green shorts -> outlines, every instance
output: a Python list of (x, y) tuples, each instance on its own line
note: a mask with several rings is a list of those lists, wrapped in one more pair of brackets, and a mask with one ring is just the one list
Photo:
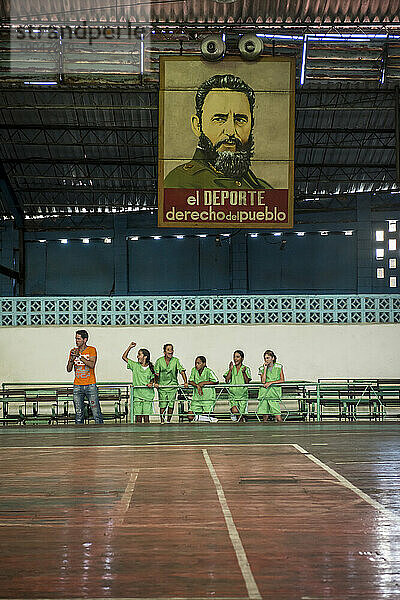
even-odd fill
[(166, 389), (162, 390), (159, 390), (159, 403), (160, 409), (164, 409), (167, 407), (173, 408), (176, 400), (177, 390), (175, 389), (170, 390)]
[(213, 410), (214, 406), (214, 401), (206, 400), (201, 401), (197, 400), (192, 400), (190, 403), (190, 411), (191, 411), (196, 414), (201, 414), (205, 413), (209, 414)]
[(246, 399), (236, 399), (230, 398), (230, 408), (235, 407), (233, 406), (237, 407), (240, 414), (244, 414), (247, 412), (247, 408), (248, 400)]
[(154, 414), (153, 407), (153, 402), (151, 401), (136, 399), (134, 399), (133, 406), (133, 412), (135, 416), (140, 415), (150, 415)]
[(280, 403), (279, 399), (273, 398), (264, 398), (260, 400), (257, 410), (257, 414), (266, 415), (281, 415), (281, 410)]

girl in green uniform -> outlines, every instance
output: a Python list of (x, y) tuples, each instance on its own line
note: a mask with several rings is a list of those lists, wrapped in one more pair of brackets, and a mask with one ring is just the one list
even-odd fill
[(195, 367), (192, 369), (188, 383), (194, 387), (193, 395), (188, 413), (188, 417), (189, 421), (196, 421), (217, 422), (219, 419), (210, 416), (215, 404), (216, 396), (215, 388), (211, 387), (203, 387), (207, 384), (217, 383), (218, 380), (214, 372), (206, 366), (206, 358), (203, 356), (198, 356), (195, 360)]
[(149, 415), (153, 414), (154, 386), (154, 368), (150, 360), (150, 351), (144, 348), (139, 349), (137, 356), (138, 361), (136, 362), (127, 357), (131, 349), (137, 345), (132, 341), (122, 356), (122, 360), (127, 363), (127, 369), (132, 370), (133, 390), (133, 408), (136, 422), (141, 423), (143, 418), (143, 423), (149, 423)]
[(282, 364), (276, 363), (276, 356), (272, 350), (266, 350), (264, 353), (264, 364), (260, 366), (259, 373), (263, 386), (259, 390), (258, 396), (259, 402), (257, 413), (263, 416), (263, 422), (267, 422), (269, 415), (273, 415), (276, 422), (282, 422), (280, 403), (282, 395), (282, 390), (281, 386), (275, 386), (274, 383), (283, 383), (285, 380)]
[[(249, 367), (243, 365), (244, 355), (243, 351), (237, 349), (233, 354), (233, 362), (230, 361), (228, 370), (224, 374), (224, 376), (226, 383), (236, 384), (248, 384), (251, 380), (251, 372)], [(246, 420), (245, 414), (247, 410), (248, 398), (248, 387), (233, 387), (228, 389), (228, 393), (230, 401), (231, 420), (235, 421), (241, 421)]]
[[(174, 349), (172, 344), (168, 343), (163, 346), (164, 355), (156, 360), (154, 368), (156, 379), (156, 387), (169, 385), (174, 386), (178, 386), (178, 371), (181, 375), (186, 389), (188, 385), (185, 368), (181, 364), (178, 358), (173, 356)], [(159, 388), (159, 402), (161, 423), (170, 422), (172, 417), (177, 391), (175, 388)]]

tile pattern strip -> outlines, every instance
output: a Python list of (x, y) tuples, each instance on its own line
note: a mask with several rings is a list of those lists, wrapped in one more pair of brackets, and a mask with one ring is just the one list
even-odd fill
[(0, 297), (0, 326), (103, 325), (101, 326), (158, 325), (220, 325), (282, 323), (321, 323), (325, 324), (380, 323), (400, 323), (400, 295), (370, 294), (372, 295), (245, 295), (207, 296), (162, 296), (68, 297)]

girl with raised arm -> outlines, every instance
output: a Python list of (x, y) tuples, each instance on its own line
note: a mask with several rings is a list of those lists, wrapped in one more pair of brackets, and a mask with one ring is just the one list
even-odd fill
[(127, 369), (132, 370), (133, 396), (133, 404), (135, 419), (136, 423), (149, 423), (149, 415), (153, 414), (154, 386), (155, 375), (153, 366), (150, 360), (150, 351), (144, 348), (139, 349), (137, 356), (137, 362), (128, 358), (129, 351), (137, 345), (132, 341), (122, 356), (122, 360), (127, 363)]

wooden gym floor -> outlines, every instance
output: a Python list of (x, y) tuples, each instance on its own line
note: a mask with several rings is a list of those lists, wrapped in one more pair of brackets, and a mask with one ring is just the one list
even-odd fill
[(38, 427), (0, 427), (0, 599), (84, 599), (207, 600), (394, 600), (400, 597), (400, 426), (395, 421), (382, 423), (312, 423), (258, 424), (134, 425)]

